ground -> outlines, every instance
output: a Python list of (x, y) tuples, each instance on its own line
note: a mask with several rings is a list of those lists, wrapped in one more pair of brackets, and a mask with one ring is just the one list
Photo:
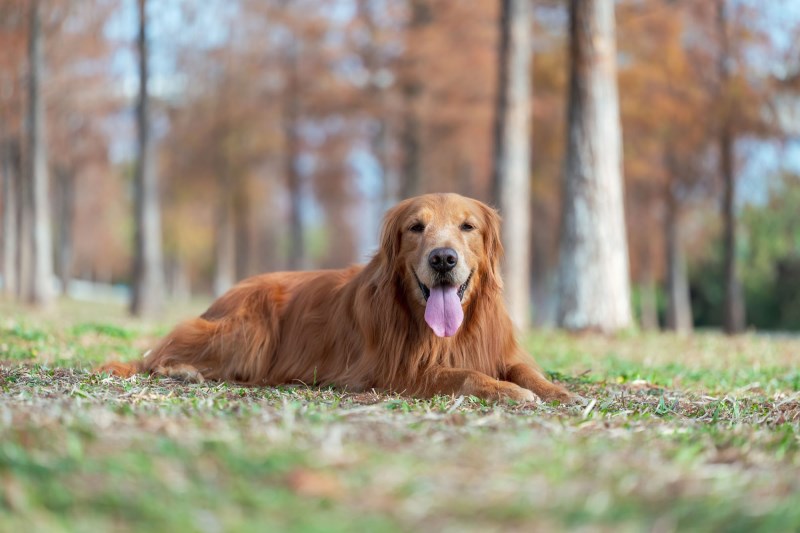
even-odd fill
[(155, 324), (128, 320), (117, 306), (64, 303), (48, 313), (34, 313), (0, 303), (0, 531), (551, 531), (565, 529), (613, 531), (787, 531), (800, 529), (800, 370), (800, 338), (748, 335), (732, 338), (705, 332), (686, 339), (668, 335), (632, 333), (612, 338), (534, 331), (524, 342), (550, 376), (589, 399), (587, 406), (493, 405), (470, 398), (440, 397), (424, 401), (372, 393), (355, 394), (307, 387), (249, 388), (213, 383), (199, 385), (141, 376), (126, 380), (88, 372), (93, 365), (104, 360), (136, 358), (175, 322), (173, 315)]

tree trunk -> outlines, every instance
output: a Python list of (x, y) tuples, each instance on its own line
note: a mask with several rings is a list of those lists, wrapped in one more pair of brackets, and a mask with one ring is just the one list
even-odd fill
[(728, 64), (730, 56), (725, 0), (717, 0), (717, 17), (720, 51), (718, 62), (722, 108), (719, 129), (719, 155), (720, 167), (723, 183), (723, 195), (722, 210), (724, 229), (724, 329), (727, 334), (741, 333), (745, 327), (745, 309), (741, 286), (738, 277), (736, 255), (736, 216), (735, 209), (736, 189), (734, 163), (734, 137), (732, 121), (733, 110), (728, 100), (729, 80)]
[(298, 68), (298, 50), (291, 48), (288, 69), (289, 81), (285, 95), (283, 125), (285, 141), (285, 161), (286, 185), (289, 196), (289, 243), (288, 266), (289, 270), (298, 270), (306, 267), (306, 247), (302, 214), (302, 197), (303, 193), (300, 173), (298, 167), (298, 158), (300, 154), (298, 134), (299, 108), (298, 92), (300, 88)]
[(73, 231), (75, 207), (75, 176), (72, 170), (58, 167), (56, 174), (58, 189), (59, 213), (58, 238), (58, 271), (61, 287), (61, 293), (65, 296), (68, 292), (68, 285), (72, 274), (73, 254)]
[(640, 301), (641, 323), (641, 328), (646, 331), (657, 331), (659, 327), (658, 314), (656, 284), (650, 275), (643, 282), (640, 288)]
[(20, 174), (20, 148), (17, 142), (4, 140), (0, 146), (0, 172), (2, 172), (3, 224), (3, 242), (2, 246), (3, 262), (3, 293), (7, 298), (12, 298), (18, 295), (18, 239), (19, 231), (18, 206)]
[(742, 332), (745, 327), (745, 310), (741, 286), (738, 277), (738, 271), (736, 257), (736, 245), (735, 180), (733, 168), (733, 153), (731, 136), (729, 131), (722, 131), (720, 138), (720, 152), (724, 190), (723, 197), (724, 251), (724, 284), (725, 288), (724, 309), (724, 328), (726, 333), (733, 334)]
[(165, 284), (164, 277), (158, 185), (155, 166), (154, 153), (149, 128), (148, 61), (146, 0), (138, 0), (139, 23), (138, 42), (140, 83), (137, 110), (137, 155), (134, 178), (135, 212), (135, 243), (133, 273), (133, 291), (131, 305), (131, 313), (137, 316), (150, 316), (158, 313), (163, 309)]
[(24, 288), (26, 301), (34, 305), (45, 306), (50, 304), (54, 298), (53, 283), (53, 255), (50, 214), (45, 123), (45, 110), (42, 92), (44, 69), (44, 37), (41, 27), (40, 0), (31, 1), (29, 37), (29, 58), (30, 78), (28, 90), (28, 159), (26, 197), (22, 209), (26, 211), (26, 237), (30, 242), (30, 265), (31, 273)]
[(18, 185), (16, 192), (17, 218), (17, 246), (18, 250), (17, 265), (17, 299), (23, 300), (30, 282), (32, 274), (32, 261), (33, 255), (31, 239), (28, 238), (30, 233), (31, 219), (31, 213), (26, 207), (30, 182), (24, 174), (27, 170), (22, 171), (22, 151), (20, 148), (20, 171)]
[(642, 279), (639, 287), (640, 319), (640, 325), (643, 330), (648, 331), (656, 331), (659, 327), (657, 299), (657, 293), (651, 253), (647, 246), (640, 247), (640, 256), (642, 267)]
[(289, 209), (289, 249), (288, 266), (289, 270), (298, 270), (304, 268), (306, 263), (306, 256), (304, 230), (302, 215), (302, 189), (300, 176), (297, 170), (297, 154), (292, 141), (286, 157), (287, 187), (290, 198)]
[(407, 48), (412, 50), (406, 54), (406, 72), (401, 84), (401, 89), (404, 107), (403, 122), (399, 140), (402, 152), (402, 160), (399, 192), (400, 200), (416, 196), (423, 193), (422, 166), (422, 126), (418, 108), (423, 92), (423, 86), (416, 64), (419, 60), (417, 56), (419, 52), (414, 48), (416, 39), (423, 28), (432, 23), (431, 6), (427, 0), (412, 0), (409, 4), (410, 18), (406, 27), (406, 34)]
[[(371, 140), (372, 150), (380, 170), (379, 182), (373, 217), (375, 229), (373, 242), (377, 245), (377, 239), (385, 212), (396, 203), (396, 188), (393, 182), (389, 164), (389, 134), (388, 130), (389, 124), (387, 118), (378, 118), (377, 123), (377, 131)], [(378, 107), (380, 115), (386, 114), (385, 106), (381, 103)], [(383, 97), (377, 96), (380, 102)]]
[(402, 180), (400, 190), (400, 198), (404, 199), (416, 196), (422, 193), (421, 159), (420, 122), (417, 116), (416, 103), (422, 88), (415, 82), (407, 84), (403, 89), (404, 105), (405, 105), (404, 120), (400, 141), (402, 146), (403, 157), (402, 168)]
[(254, 274), (252, 262), (254, 245), (251, 228), (251, 206), (250, 193), (244, 176), (236, 176), (231, 185), (234, 189), (234, 218), (233, 222), (235, 238), (235, 277), (240, 280), (248, 277)]
[[(534, 231), (531, 238), (532, 246), (532, 262), (531, 289), (533, 309), (532, 323), (535, 328), (552, 327), (555, 321), (554, 292), (552, 270), (549, 265), (548, 240), (547, 232), (541, 231)], [(535, 217), (531, 219), (532, 227), (536, 227)]]
[(236, 241), (234, 227), (233, 201), (232, 188), (227, 175), (224, 170), (219, 172), (218, 185), (218, 191), (217, 220), (215, 240), (215, 263), (213, 285), (214, 296), (220, 296), (233, 286), (235, 282), (236, 258), (235, 253)]
[(375, 220), (379, 229), (385, 211), (396, 202), (396, 192), (391, 179), (389, 164), (389, 123), (384, 84), (378, 78), (381, 66), (379, 58), (378, 42), (380, 41), (380, 31), (377, 24), (374, 3), (369, 0), (358, 0), (357, 7), (359, 15), (364, 21), (367, 32), (367, 37), (363, 57), (364, 64), (370, 76), (370, 80), (367, 92), (372, 113), (372, 119), (374, 130), (370, 136), (370, 148), (379, 169), (378, 190), (375, 196)]
[(621, 158), (621, 129), (616, 74), (616, 54), (613, 0), (570, 0), (570, 79), (566, 173), (564, 187), (560, 247), (558, 324), (565, 328), (575, 330), (591, 329), (611, 331), (629, 327), (632, 323), (627, 240), (625, 231)]
[(692, 311), (690, 301), (689, 286), (685, 259), (681, 239), (681, 223), (678, 203), (675, 196), (673, 183), (668, 183), (666, 192), (665, 217), (664, 225), (665, 235), (667, 270), (666, 290), (667, 294), (667, 303), (665, 327), (680, 334), (688, 334), (692, 332), (693, 326)]
[(500, 20), (500, 39), (498, 61), (498, 83), (494, 139), (495, 153), (494, 158), (493, 199), (504, 219), (502, 238), (505, 250), (504, 275), (506, 300), (511, 318), (518, 329), (525, 330), (529, 326), (530, 314), (530, 112), (531, 102), (530, 88), (531, 46), (531, 20), (528, 0), (502, 0)]
[(191, 289), (190, 282), (185, 262), (179, 255), (174, 255), (167, 261), (168, 281), (170, 298), (173, 302), (188, 303), (191, 299)]

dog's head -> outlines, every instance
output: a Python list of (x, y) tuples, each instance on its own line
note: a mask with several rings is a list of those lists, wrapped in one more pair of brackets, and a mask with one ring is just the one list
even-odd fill
[(478, 201), (455, 194), (430, 194), (403, 201), (388, 212), (384, 221), (380, 254), (384, 262), (384, 267), (395, 279), (400, 281), (410, 303), (424, 313), (425, 319), (436, 335), (446, 337), (455, 335), (463, 320), (463, 309), (483, 290), (499, 290), (502, 284), (499, 272), (499, 263), (502, 252), (500, 240), (500, 219), (495, 210)]

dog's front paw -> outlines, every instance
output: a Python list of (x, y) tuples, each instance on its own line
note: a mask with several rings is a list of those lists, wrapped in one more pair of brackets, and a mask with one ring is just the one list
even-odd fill
[(538, 403), (542, 400), (535, 393), (529, 390), (512, 383), (503, 383), (498, 391), (499, 400), (510, 401), (508, 400), (518, 403)]
[(154, 369), (153, 373), (160, 376), (174, 379), (188, 383), (201, 384), (205, 382), (203, 375), (194, 366), (186, 364), (180, 364), (173, 366), (159, 366)]
[(546, 390), (540, 393), (542, 400), (546, 402), (551, 402), (556, 401), (563, 405), (586, 405), (588, 401), (583, 396), (573, 393), (558, 385), (553, 385)]

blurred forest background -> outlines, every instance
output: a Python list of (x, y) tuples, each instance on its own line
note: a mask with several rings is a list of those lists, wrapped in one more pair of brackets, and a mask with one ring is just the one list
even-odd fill
[[(800, 2), (783, 0), (277, 0), (0, 0), (0, 171), (2, 175), (2, 286), (7, 298), (45, 306), (61, 292), (75, 298), (130, 297), (134, 314), (157, 313), (163, 300), (221, 293), (241, 278), (268, 270), (340, 267), (366, 260), (376, 249), (382, 213), (397, 200), (433, 190), (459, 192), (499, 206), (506, 222), (521, 213), (504, 210), (503, 197), (521, 199), (530, 231), (504, 237), (520, 254), (514, 274), (535, 326), (565, 325), (558, 303), (570, 190), (564, 179), (572, 170), (570, 125), (580, 114), (580, 79), (592, 84), (595, 77), (580, 78), (581, 45), (580, 9), (606, 9), (599, 49), (614, 56), (598, 67), (614, 80), (599, 106), (621, 129), (625, 235), (618, 251), (625, 254), (632, 310), (641, 327), (690, 331), (694, 327), (800, 330)], [(502, 111), (521, 112), (523, 182), (502, 181)], [(520, 88), (530, 99), (519, 104)]]

